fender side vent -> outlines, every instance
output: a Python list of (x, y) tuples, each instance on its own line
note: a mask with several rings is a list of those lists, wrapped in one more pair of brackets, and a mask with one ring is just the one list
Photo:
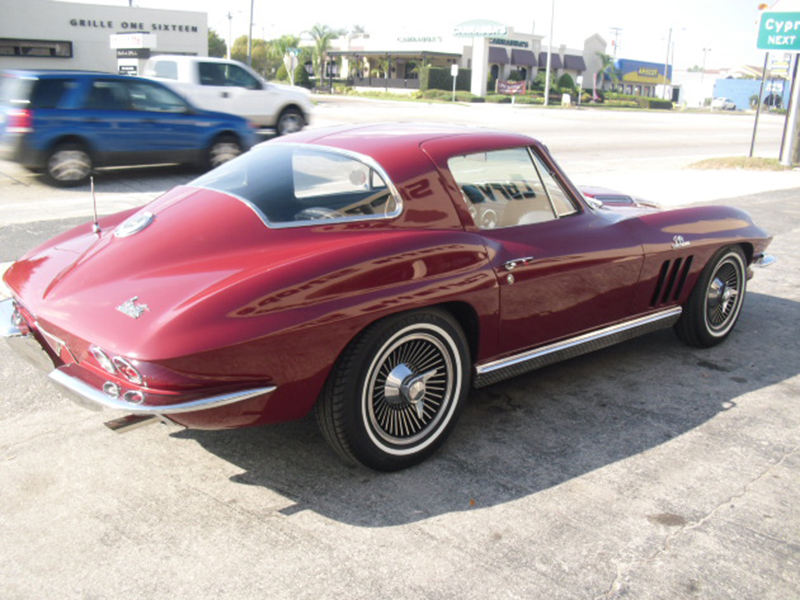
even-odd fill
[(655, 306), (675, 301), (679, 298), (682, 292), (693, 261), (693, 255), (685, 258), (679, 258), (674, 261), (666, 261), (662, 264), (652, 296), (650, 305)]

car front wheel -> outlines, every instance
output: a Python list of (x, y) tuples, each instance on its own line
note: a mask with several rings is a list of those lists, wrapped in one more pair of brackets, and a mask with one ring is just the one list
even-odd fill
[(414, 465), (429, 457), (444, 441), (452, 429), (462, 408), (469, 387), (470, 363), (468, 346), (460, 326), (448, 313), (433, 309), (389, 317), (374, 324), (360, 335), (340, 357), (317, 405), (317, 419), (324, 436), (333, 448), (344, 458), (380, 471), (394, 471)]
[(721, 343), (732, 331), (738, 319), (745, 298), (747, 278), (746, 271), (746, 260), (743, 252), (737, 245), (719, 250), (712, 258), (703, 271), (684, 308), (684, 312), (675, 327), (676, 332), (683, 342), (696, 347), (710, 347)]
[(83, 145), (74, 143), (58, 145), (49, 155), (45, 167), (45, 173), (51, 182), (61, 187), (73, 187), (83, 184), (89, 179), (93, 166), (91, 157)]

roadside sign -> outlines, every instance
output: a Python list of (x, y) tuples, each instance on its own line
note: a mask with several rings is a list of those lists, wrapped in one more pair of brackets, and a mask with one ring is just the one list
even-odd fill
[(780, 12), (766, 11), (761, 14), (759, 28), (757, 48), (770, 51), (800, 52), (800, 12)]

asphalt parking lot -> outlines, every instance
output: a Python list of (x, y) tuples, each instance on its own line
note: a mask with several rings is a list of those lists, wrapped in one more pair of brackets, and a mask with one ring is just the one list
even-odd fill
[[(708, 351), (686, 348), (667, 330), (473, 392), (457, 429), (440, 452), (421, 466), (396, 474), (380, 474), (339, 463), (310, 420), (250, 430), (202, 433), (158, 424), (118, 436), (101, 425), (109, 416), (72, 405), (0, 343), (0, 596), (4, 599), (367, 599), (644, 599), (783, 600), (800, 598), (800, 346), (800, 174), (688, 174), (674, 158), (664, 157), (628, 174), (628, 182), (644, 184), (642, 173), (662, 175), (650, 191), (669, 185), (748, 210), (775, 238), (770, 250), (779, 262), (755, 273), (737, 329), (725, 343)], [(0, 163), (0, 262), (7, 262), (26, 248), (90, 214), (86, 190), (50, 192), (8, 163)], [(106, 210), (146, 202), (162, 188), (187, 181), (187, 174), (168, 169), (105, 178), (101, 195)], [(569, 160), (579, 167), (592, 159), (576, 150)], [(722, 182), (739, 178), (733, 194)]]

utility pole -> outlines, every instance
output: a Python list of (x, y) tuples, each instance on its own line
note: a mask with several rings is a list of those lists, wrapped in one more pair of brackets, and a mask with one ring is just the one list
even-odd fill
[(231, 12), (228, 12), (227, 17), (229, 21), (229, 31), (227, 49), (227, 59), (230, 60), (231, 58), (232, 33), (232, 20), (233, 16)]
[(663, 99), (667, 99), (667, 81), (670, 52), (671, 41), (672, 33), (672, 27), (670, 27), (669, 32), (667, 43), (667, 48), (665, 64), (664, 81), (663, 95)]
[(552, 48), (553, 44), (554, 15), (555, 9), (555, 0), (552, 0), (551, 5), (550, 37), (549, 39), (546, 66), (546, 79), (545, 84), (544, 107), (548, 106), (551, 81)]
[(611, 32), (614, 37), (613, 46), (613, 57), (616, 62), (617, 56), (618, 42), (619, 36), (623, 29), (616, 27), (612, 27)]

